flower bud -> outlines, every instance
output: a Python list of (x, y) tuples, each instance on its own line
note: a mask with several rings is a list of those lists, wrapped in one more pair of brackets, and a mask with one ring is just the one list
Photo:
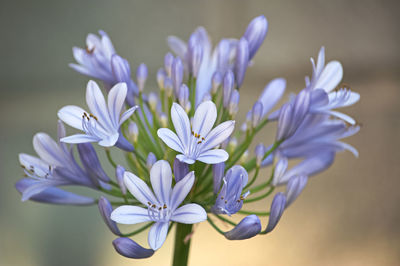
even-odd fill
[(285, 195), (281, 192), (280, 192), (275, 195), (275, 196), (271, 204), (270, 213), (268, 224), (266, 229), (266, 233), (270, 232), (275, 228), (281, 217), (285, 208), (286, 200), (286, 199)]
[(238, 91), (239, 90), (234, 89), (231, 93), (230, 100), (228, 108), (229, 115), (231, 116), (235, 116), (237, 114), (239, 107), (240, 95)]
[(217, 93), (219, 87), (221, 86), (222, 82), (222, 77), (220, 72), (218, 71), (217, 71), (213, 74), (212, 79), (212, 83), (211, 94), (214, 95)]
[(193, 76), (193, 77), (197, 78), (200, 67), (202, 62), (203, 54), (203, 50), (201, 45), (197, 44), (196, 44), (190, 49), (191, 55), (190, 53), (191, 72)]
[(249, 50), (249, 60), (251, 60), (263, 42), (266, 36), (268, 28), (268, 23), (265, 17), (264, 16), (260, 16), (253, 19), (248, 26), (244, 34), (244, 39), (245, 37), (248, 42)]
[(159, 87), (159, 88), (162, 92), (165, 88), (164, 87), (164, 82), (167, 75), (167, 74), (164, 69), (160, 68), (157, 73), (157, 83)]
[(261, 230), (261, 223), (259, 219), (256, 215), (252, 214), (252, 215), (247, 216), (240, 221), (233, 229), (229, 231), (224, 234), (227, 239), (232, 240), (242, 240), (251, 238), (257, 235)]
[(224, 108), (227, 108), (230, 100), (231, 93), (233, 89), (234, 85), (234, 76), (233, 72), (229, 70), (225, 75), (223, 83), (223, 104)]
[(238, 141), (236, 137), (231, 137), (228, 144), (228, 150), (232, 151), (235, 150), (238, 144)]
[(189, 168), (188, 164), (185, 163), (180, 161), (179, 159), (175, 158), (173, 168), (174, 175), (175, 179), (175, 182), (178, 182), (186, 176), (189, 172)]
[(272, 182), (274, 186), (278, 185), (280, 182), (281, 177), (284, 175), (287, 169), (288, 165), (288, 159), (285, 157), (281, 157), (283, 158), (280, 158), (275, 167), (274, 173), (273, 182)]
[(265, 153), (265, 148), (264, 144), (261, 143), (256, 146), (255, 151), (256, 163), (257, 167), (260, 167), (262, 162), (263, 157)]
[(99, 180), (106, 182), (110, 182), (110, 179), (104, 171), (97, 156), (96, 152), (94, 148), (91, 143), (78, 143), (77, 147), (82, 164), (84, 167), (87, 173), (91, 179), (94, 185), (98, 186), (99, 184)]
[(172, 97), (173, 93), (173, 83), (171, 79), (167, 77), (166, 77), (164, 81), (164, 86), (166, 93), (167, 97)]
[(124, 179), (123, 176), (125, 172), (125, 168), (123, 166), (119, 165), (118, 164), (115, 170), (116, 178), (116, 179), (121, 191), (123, 195), (126, 195), (127, 189), (123, 180)]
[(128, 138), (134, 143), (136, 143), (138, 139), (139, 132), (137, 124), (134, 122), (130, 122), (128, 128)]
[(162, 127), (167, 128), (168, 126), (168, 118), (166, 114), (165, 113), (161, 113), (160, 116), (160, 122)]
[(213, 167), (213, 190), (214, 194), (217, 194), (219, 192), (221, 185), (222, 178), (224, 177), (225, 163), (223, 162), (215, 164), (211, 167)]
[(186, 84), (182, 84), (180, 89), (179, 92), (178, 98), (180, 106), (186, 106), (186, 105), (189, 100), (189, 89)]
[(255, 128), (258, 124), (260, 121), (262, 114), (263, 107), (261, 103), (262, 102), (257, 101), (253, 106), (252, 111), (252, 127)]
[(176, 97), (178, 94), (178, 92), (182, 83), (183, 77), (183, 71), (184, 71), (182, 62), (180, 58), (175, 58), (173, 62), (172, 68), (171, 77), (172, 82)]
[(146, 79), (147, 81), (148, 71), (147, 66), (143, 63), (141, 63), (137, 69), (137, 72), (136, 72), (138, 87), (139, 91), (143, 91), (145, 85)]
[(110, 216), (113, 209), (110, 202), (109, 203), (108, 199), (102, 196), (101, 196), (98, 203), (98, 207), (101, 215), (104, 221), (110, 230), (110, 231), (116, 235), (121, 235), (121, 234), (115, 222), (111, 220)]
[(155, 111), (156, 111), (157, 105), (159, 101), (158, 102), (158, 97), (156, 93), (154, 92), (150, 92), (148, 96), (148, 101), (150, 109), (150, 110)]
[(242, 155), (240, 158), (239, 163), (241, 164), (245, 164), (243, 163), (247, 162), (249, 156), (249, 152), (247, 149)]
[(164, 58), (164, 66), (166, 73), (169, 76), (167, 77), (171, 77), (172, 73), (172, 67), (174, 59), (174, 57), (171, 53), (167, 53)]
[(154, 253), (154, 250), (144, 248), (129, 238), (125, 237), (121, 237), (116, 239), (112, 242), (115, 249), (119, 254), (125, 257), (129, 258), (140, 259), (147, 258), (151, 257)]
[(247, 40), (243, 37), (239, 40), (239, 41), (237, 45), (237, 49), (235, 65), (235, 74), (237, 86), (241, 88), (245, 75), (249, 62), (249, 48)]
[(155, 162), (157, 161), (157, 159), (154, 153), (150, 152), (147, 157), (146, 163), (146, 167), (148, 168), (149, 172)]

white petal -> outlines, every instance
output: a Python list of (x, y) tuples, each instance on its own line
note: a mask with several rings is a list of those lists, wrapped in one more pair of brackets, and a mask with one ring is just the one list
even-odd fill
[(83, 134), (76, 134), (74, 135), (73, 135), (60, 139), (61, 142), (70, 143), (81, 143), (94, 142), (98, 142), (100, 139), (96, 137)]
[(129, 172), (125, 171), (124, 176), (124, 182), (126, 186), (132, 195), (143, 204), (147, 207), (149, 202), (152, 204), (160, 205), (153, 193), (150, 189), (145, 182), (135, 175)]
[(351, 117), (343, 113), (335, 111), (328, 111), (330, 112), (326, 112), (329, 114), (343, 120), (352, 125), (355, 125), (356, 123), (356, 121)]
[(82, 125), (82, 116), (85, 112), (85, 110), (77, 106), (75, 106), (69, 105), (62, 108), (58, 111), (58, 116), (62, 121), (70, 126), (80, 130), (83, 130)]
[(262, 117), (266, 115), (277, 103), (281, 98), (285, 91), (286, 85), (286, 80), (282, 78), (276, 78), (268, 83), (264, 90), (259, 98), (259, 100), (262, 104), (263, 108)]
[(314, 87), (317, 89), (319, 88), (323, 89), (327, 92), (329, 92), (335, 88), (339, 83), (342, 79), (343, 75), (343, 69), (341, 64), (337, 61), (332, 61), (328, 63), (319, 77)]
[(23, 154), (19, 154), (19, 163), (27, 169), (34, 168), (35, 172), (38, 176), (43, 176), (47, 173), (49, 172), (49, 164), (48, 164), (41, 159), (27, 154), (21, 153)]
[(183, 148), (186, 149), (189, 144), (190, 132), (191, 134), (189, 118), (184, 110), (179, 104), (173, 103), (173, 105), (171, 109), (171, 116), (173, 124), (174, 124), (175, 130), (178, 136), (181, 141)]
[(157, 133), (158, 137), (162, 139), (165, 143), (168, 146), (172, 149), (179, 152), (184, 153), (181, 141), (177, 135), (174, 132), (167, 128), (162, 128), (157, 131)]
[(99, 141), (99, 145), (105, 147), (109, 147), (114, 146), (116, 142), (117, 142), (119, 137), (119, 133), (117, 133), (107, 136)]
[(68, 159), (65, 158), (65, 156), (64, 152), (60, 147), (57, 142), (56, 142), (48, 135), (44, 133), (38, 133), (34, 136), (33, 141), (33, 145), (36, 152), (39, 156), (42, 159), (49, 164), (55, 166), (65, 166), (65, 164)]
[(119, 127), (119, 119), (122, 108), (124, 104), (127, 92), (127, 85), (124, 83), (119, 83), (114, 86), (113, 86), (109, 92), (108, 97), (108, 111), (110, 115), (110, 117), (115, 128)]
[(134, 224), (151, 221), (151, 219), (149, 215), (148, 214), (148, 210), (137, 206), (132, 206), (124, 205), (126, 206), (121, 206), (115, 209), (111, 214), (110, 218), (114, 221), (121, 224)]
[(122, 114), (120, 119), (119, 122), (119, 126), (124, 122), (137, 110), (138, 106), (133, 106), (135, 107), (132, 107), (126, 111)]
[(164, 243), (167, 236), (168, 230), (168, 222), (156, 222), (151, 228), (148, 235), (148, 242), (151, 249), (156, 250), (160, 248), (163, 244)]
[(98, 117), (99, 120), (98, 120), (101, 125), (108, 131), (113, 131), (115, 128), (112, 123), (108, 111), (104, 97), (101, 91), (96, 82), (90, 80), (87, 85), (86, 97), (86, 101), (88, 106), (90, 110), (94, 115)]
[(235, 121), (231, 120), (222, 123), (212, 130), (205, 138), (204, 142), (201, 147), (201, 151), (205, 151), (215, 147), (224, 141), (230, 136), (234, 129)]
[(159, 160), (153, 165), (150, 171), (150, 178), (151, 182), (154, 192), (162, 206), (164, 203), (169, 204), (170, 195), (171, 191), (172, 177), (172, 173), (171, 168), (168, 162), (164, 160)]
[(192, 224), (201, 222), (207, 219), (207, 215), (205, 210), (204, 209), (204, 208), (197, 204), (187, 204), (175, 210), (171, 218), (171, 220), (177, 222), (187, 224)]
[(172, 211), (176, 209), (182, 202), (190, 191), (193, 185), (195, 179), (194, 172), (192, 171), (187, 174), (183, 179), (176, 183), (175, 187), (173, 189), (171, 197), (170, 207)]
[(197, 160), (203, 162), (207, 164), (215, 164), (220, 163), (225, 161), (229, 158), (229, 154), (224, 150), (220, 149), (212, 149), (201, 153)]
[(198, 106), (195, 112), (192, 129), (194, 132), (198, 134), (202, 137), (204, 137), (209, 133), (213, 126), (217, 117), (217, 112), (215, 104), (211, 101), (205, 101)]
[(180, 161), (188, 164), (192, 164), (196, 161), (188, 157), (183, 154), (179, 154), (175, 157)]
[(54, 181), (41, 181), (34, 184), (25, 189), (22, 194), (22, 201), (24, 201), (28, 200), (33, 196), (40, 193), (49, 188), (54, 186), (59, 185), (66, 184), (66, 182)]

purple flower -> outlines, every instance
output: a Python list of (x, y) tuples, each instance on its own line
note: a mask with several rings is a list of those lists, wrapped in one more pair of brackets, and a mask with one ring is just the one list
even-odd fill
[(123, 256), (128, 258), (139, 259), (147, 258), (151, 257), (154, 253), (154, 250), (144, 248), (129, 238), (123, 237), (121, 237), (116, 239), (112, 242), (115, 249), (119, 254)]
[(264, 16), (261, 16), (254, 18), (249, 24), (244, 34), (244, 38), (246, 38), (248, 42), (249, 50), (249, 60), (251, 60), (263, 42), (266, 36), (268, 29), (268, 23), (265, 17)]
[(100, 89), (94, 81), (89, 81), (87, 86), (86, 99), (87, 104), (91, 112), (87, 112), (81, 108), (76, 106), (66, 106), (59, 110), (58, 117), (63, 121), (69, 125), (85, 132), (85, 134), (78, 134), (67, 137), (61, 139), (62, 142), (73, 143), (98, 142), (100, 146), (109, 147), (115, 145), (129, 150), (133, 148), (126, 140), (120, 132), (120, 125), (129, 118), (137, 108), (137, 106), (130, 108), (121, 115), (127, 92), (127, 88), (125, 83), (120, 83), (116, 85), (109, 91), (108, 98), (108, 107)]
[(257, 235), (261, 230), (261, 223), (259, 219), (255, 214), (247, 216), (240, 221), (239, 224), (232, 229), (224, 234), (227, 239), (232, 240), (242, 240), (251, 238)]
[(158, 130), (157, 134), (169, 147), (180, 153), (176, 156), (179, 160), (188, 164), (192, 164), (197, 160), (210, 164), (214, 164), (226, 161), (229, 156), (227, 152), (221, 149), (212, 149), (220, 144), (230, 136), (234, 128), (235, 121), (227, 121), (222, 123), (213, 129), (212, 129), (217, 117), (217, 112), (215, 104), (209, 100), (200, 104), (196, 110), (191, 127), (188, 116), (182, 107), (178, 104), (174, 103), (171, 109), (171, 113), (172, 121), (176, 130), (176, 134), (168, 128), (162, 128)]
[(285, 195), (281, 192), (280, 192), (275, 195), (273, 200), (271, 204), (270, 213), (268, 224), (266, 229), (266, 233), (270, 232), (275, 228), (281, 217), (285, 208), (286, 203), (286, 199)]
[(171, 221), (188, 224), (194, 224), (206, 220), (207, 216), (206, 212), (200, 205), (194, 204), (186, 204), (180, 207), (179, 206), (183, 201), (192, 188), (195, 179), (194, 172), (190, 172), (171, 189), (172, 179), (172, 172), (170, 166), (167, 161), (160, 160), (154, 164), (150, 172), (150, 179), (154, 194), (143, 180), (131, 173), (125, 172), (124, 177), (124, 181), (128, 189), (137, 200), (147, 207), (147, 209), (136, 206), (121, 206), (114, 210), (111, 215), (111, 219), (122, 224), (135, 224), (145, 222), (155, 222), (149, 231), (148, 242), (153, 251), (159, 249), (165, 241), (167, 235), (169, 223)]

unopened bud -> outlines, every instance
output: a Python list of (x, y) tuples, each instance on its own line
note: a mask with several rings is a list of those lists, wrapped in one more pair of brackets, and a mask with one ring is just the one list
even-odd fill
[(157, 107), (158, 101), (158, 97), (156, 93), (154, 92), (150, 92), (148, 96), (148, 100), (149, 106), (152, 111), (155, 111)]
[(140, 64), (138, 68), (136, 73), (138, 86), (139, 91), (143, 91), (148, 74), (147, 66), (143, 63), (141, 64)]
[(137, 124), (134, 122), (130, 122), (128, 128), (128, 138), (134, 143), (136, 143), (138, 139), (139, 132)]

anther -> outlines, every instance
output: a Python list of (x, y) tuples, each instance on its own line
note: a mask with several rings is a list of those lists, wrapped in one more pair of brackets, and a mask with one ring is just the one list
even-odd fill
[(225, 204), (227, 204), (227, 200), (225, 200)]
[(154, 204), (150, 207), (155, 208), (156, 208), (156, 205)]
[(151, 206), (151, 204), (152, 203), (148, 202), (148, 205)]
[(163, 206), (163, 209), (166, 209), (167, 207), (167, 205), (165, 203)]
[(94, 51), (95, 47), (93, 46), (90, 50), (88, 46), (86, 46), (86, 51), (88, 54), (92, 54)]

